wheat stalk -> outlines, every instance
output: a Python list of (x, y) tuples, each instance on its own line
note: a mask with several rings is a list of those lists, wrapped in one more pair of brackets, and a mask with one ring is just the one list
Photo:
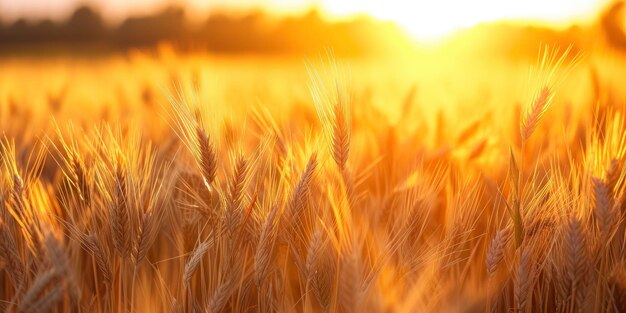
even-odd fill
[(330, 309), (331, 300), (334, 287), (334, 272), (332, 262), (330, 259), (330, 255), (325, 247), (326, 243), (324, 241), (322, 231), (318, 229), (313, 235), (310, 240), (307, 253), (306, 266), (307, 283), (310, 287), (314, 295), (318, 302), (326, 312)]
[(317, 158), (316, 154), (311, 154), (306, 166), (301, 175), (297, 183), (294, 187), (290, 195), (287, 206), (287, 210), (291, 217), (291, 222), (298, 222), (299, 218), (305, 207), (310, 192), (310, 188), (317, 165)]
[(113, 243), (116, 250), (120, 256), (124, 257), (128, 255), (130, 228), (128, 201), (127, 180), (126, 172), (118, 164), (118, 168), (115, 170), (113, 186), (113, 201), (111, 209), (111, 231), (113, 235)]
[(200, 167), (200, 170), (206, 186), (211, 191), (211, 186), (216, 178), (217, 166), (217, 161), (216, 152), (214, 147), (207, 133), (199, 126), (197, 128), (197, 147), (199, 154), (199, 158), (198, 162)]
[(527, 140), (532, 134), (535, 130), (540, 120), (550, 106), (551, 102), (553, 96), (552, 95), (549, 87), (544, 86), (537, 95), (529, 110), (527, 114), (522, 120), (520, 124), (520, 131), (521, 137), (523, 142)]
[(206, 241), (197, 245), (185, 265), (183, 273), (183, 280), (185, 287), (189, 288), (191, 281), (193, 275), (197, 267), (202, 259), (204, 255), (209, 249), (209, 243)]
[(4, 261), (7, 267), (9, 275), (13, 282), (14, 286), (22, 286), (25, 278), (25, 271), (24, 266), (20, 257), (17, 244), (15, 240), (4, 223), (0, 220), (0, 255)]
[(516, 306), (518, 312), (526, 312), (533, 285), (533, 278), (535, 269), (534, 269), (531, 252), (528, 248), (520, 249), (519, 258), (515, 273), (515, 281), (514, 294)]
[(486, 263), (487, 273), (489, 277), (493, 276), (502, 260), (504, 256), (504, 250), (506, 243), (508, 239), (508, 231), (506, 228), (497, 232), (491, 243), (487, 252), (486, 259)]
[(40, 299), (36, 302), (32, 304), (29, 308), (24, 310), (24, 312), (31, 312), (35, 313), (40, 312), (49, 312), (53, 310), (54, 306), (62, 300), (64, 295), (64, 288), (60, 285), (55, 286)]
[(138, 264), (145, 258), (148, 251), (152, 245), (158, 233), (158, 227), (160, 224), (160, 219), (156, 217), (154, 212), (150, 211), (142, 213), (141, 220), (139, 226), (137, 238), (134, 247), (133, 255), (135, 263)]
[(342, 256), (340, 276), (338, 291), (341, 305), (345, 311), (358, 311), (362, 308), (363, 296), (363, 274), (362, 276), (359, 254), (356, 247), (348, 248)]
[(248, 172), (249, 169), (247, 160), (241, 155), (239, 155), (234, 163), (233, 176), (229, 183), (228, 194), (224, 219), (225, 226), (228, 236), (229, 245), (231, 248), (235, 238), (235, 233), (239, 228), (241, 221), (241, 209), (243, 204), (244, 192), (247, 181), (249, 177)]
[(96, 262), (96, 265), (98, 269), (103, 276), (103, 282), (107, 285), (111, 285), (112, 275), (112, 268), (110, 262), (110, 255), (106, 249), (103, 246), (99, 238), (94, 234), (89, 234), (82, 239), (83, 244), (93, 257)]
[(522, 189), (521, 191), (522, 181), (522, 175), (512, 150), (510, 150), (509, 167), (509, 179), (511, 187), (511, 195), (512, 199), (511, 204), (509, 207), (509, 213), (512, 218), (515, 238), (516, 248), (520, 247), (524, 238), (524, 222), (522, 216), (521, 209)]
[(609, 191), (605, 182), (597, 177), (592, 178), (593, 186), (593, 195), (595, 203), (594, 210), (595, 215), (598, 222), (599, 228), (601, 233), (604, 240), (607, 240), (611, 230), (612, 222), (612, 215), (610, 202), (609, 195)]
[[(58, 293), (54, 291), (59, 288), (63, 289), (60, 283), (62, 272), (57, 268), (53, 267), (37, 276), (30, 287), (23, 296), (20, 301), (18, 307), (21, 312), (39, 312), (38, 310), (41, 305), (41, 300), (47, 302), (47, 307), (51, 305), (50, 300), (46, 299), (52, 295), (57, 295)], [(50, 287), (51, 291), (45, 291)], [(53, 297), (53, 299), (60, 299), (57, 297)]]
[(89, 204), (91, 200), (91, 194), (90, 179), (87, 171), (83, 163), (76, 152), (71, 156), (71, 163), (72, 167), (71, 169), (72, 179), (79, 193), (79, 197), (85, 202), (83, 203)]
[(276, 228), (277, 226), (275, 222), (276, 216), (278, 212), (278, 205), (275, 204), (269, 214), (262, 228), (258, 246), (255, 255), (255, 276), (257, 285), (260, 289), (270, 270), (276, 235)]
[(229, 299), (236, 282), (234, 272), (231, 271), (226, 274), (223, 280), (212, 295), (209, 300), (207, 307), (207, 311), (211, 313), (218, 313), (222, 311), (228, 302)]
[(332, 153), (335, 161), (341, 170), (345, 169), (348, 158), (351, 138), (350, 119), (347, 110), (347, 104), (342, 102), (340, 93), (338, 96), (338, 102), (334, 107), (332, 125), (333, 132), (332, 139)]
[(575, 216), (571, 216), (566, 225), (564, 240), (563, 244), (564, 250), (564, 270), (567, 282), (565, 290), (567, 290), (567, 296), (572, 297), (571, 303), (580, 311), (582, 310), (585, 298), (585, 276), (589, 266), (587, 259), (586, 244), (581, 223)]

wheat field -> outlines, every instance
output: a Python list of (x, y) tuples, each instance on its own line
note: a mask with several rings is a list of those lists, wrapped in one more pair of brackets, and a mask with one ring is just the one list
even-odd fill
[(574, 51), (573, 47), (543, 46), (531, 60), (468, 59), (460, 55), (419, 56), (411, 61), (343, 60), (329, 52), (305, 58), (279, 58), (180, 56), (164, 48), (85, 60), (60, 57), (49, 59), (8, 58), (0, 61), (0, 268), (0, 310), (8, 312), (626, 312), (626, 198), (624, 160), (626, 150), (625, 63), (620, 55), (606, 50)]

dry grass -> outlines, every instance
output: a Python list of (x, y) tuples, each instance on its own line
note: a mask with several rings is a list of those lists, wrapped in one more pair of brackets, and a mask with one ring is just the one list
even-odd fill
[[(493, 83), (494, 104), (489, 106), (483, 93), (453, 85), (437, 95), (431, 87), (406, 83), (407, 94), (390, 90), (382, 98), (373, 92), (382, 82), (375, 71), (372, 88), (362, 86), (367, 71), (349, 77), (350, 70), (333, 60), (293, 73), (280, 90), (277, 76), (248, 77), (253, 70), (237, 72), (237, 88), (214, 89), (195, 71), (191, 85), (176, 71), (158, 82), (165, 87), (158, 93), (154, 85), (127, 88), (133, 92), (163, 94), (146, 102), (124, 106), (124, 93), (90, 117), (74, 117), (75, 123), (63, 126), (72, 112), (63, 113), (75, 90), (71, 85), (65, 98), (31, 112), (7, 100), (10, 119), (0, 118), (5, 135), (0, 144), (0, 309), (9, 312), (587, 312), (623, 311), (626, 303), (626, 252), (625, 201), (626, 111), (618, 89), (603, 85), (602, 69), (593, 69), (591, 87), (587, 68), (603, 64), (598, 57), (583, 59), (572, 55), (570, 49), (541, 51), (537, 71), (532, 71), (524, 94), (511, 92), (516, 76), (511, 68), (503, 72), (507, 82), (498, 77), (496, 65), (482, 76), (488, 84)], [(32, 121), (49, 118), (49, 112), (56, 119), (42, 129), (28, 128)], [(247, 86), (259, 80), (273, 81), (268, 90)], [(452, 107), (436, 106), (454, 97), (462, 104)], [(127, 83), (146, 76), (124, 75)], [(621, 70), (614, 66), (606, 72), (614, 75)], [(214, 90), (225, 98), (211, 97)], [(177, 64), (166, 58), (158, 62)]]

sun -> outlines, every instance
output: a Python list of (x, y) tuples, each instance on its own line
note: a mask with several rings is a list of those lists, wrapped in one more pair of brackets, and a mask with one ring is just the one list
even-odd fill
[(441, 0), (416, 0), (410, 1), (400, 0), (324, 0), (323, 8), (330, 16), (339, 18), (364, 13), (379, 19), (393, 21), (401, 25), (409, 33), (417, 39), (424, 40), (436, 40), (464, 28), (470, 27), (483, 22), (506, 20), (537, 22), (555, 24), (560, 24), (587, 19), (595, 14), (606, 1), (602, 0)]

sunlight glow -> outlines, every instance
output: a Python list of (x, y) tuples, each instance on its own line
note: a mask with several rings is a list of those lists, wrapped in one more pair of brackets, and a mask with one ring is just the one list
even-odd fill
[(413, 1), (397, 0), (382, 1), (378, 0), (325, 0), (323, 4), (324, 9), (333, 17), (343, 17), (358, 14), (368, 14), (378, 18), (397, 22), (418, 39), (435, 39), (452, 33), (460, 29), (473, 26), (482, 22), (488, 22), (504, 20), (520, 20), (554, 24), (561, 24), (573, 21), (581, 21), (593, 16), (606, 1), (600, 0), (473, 0), (437, 0), (431, 1), (417, 0)]

